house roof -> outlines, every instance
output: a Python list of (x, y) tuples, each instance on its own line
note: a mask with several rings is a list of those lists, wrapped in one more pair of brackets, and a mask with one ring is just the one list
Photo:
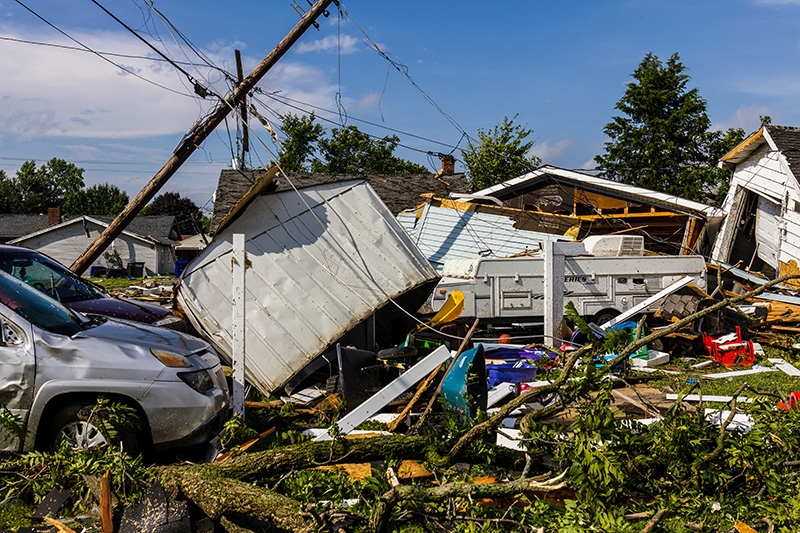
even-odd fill
[(769, 125), (762, 127), (743, 141), (720, 159), (720, 166), (732, 169), (747, 159), (757, 150), (766, 144), (773, 150), (779, 151), (786, 161), (793, 175), (800, 177), (800, 173), (795, 174), (794, 169), (800, 169), (800, 128), (796, 127)]
[[(163, 215), (154, 215), (152, 216), (137, 216), (133, 218), (126, 228), (127, 231), (143, 236), (148, 237), (163, 244), (173, 244), (181, 239), (175, 216)], [(96, 219), (100, 221), (107, 227), (116, 217), (107, 216), (92, 216)]]
[[(149, 242), (170, 245), (177, 242), (169, 238), (170, 233), (176, 225), (174, 216), (138, 216), (130, 223), (122, 233), (125, 235)], [(82, 224), (84, 219), (100, 226), (107, 227), (114, 218), (105, 216), (87, 216), (75, 216), (68, 220), (25, 235), (9, 242), (14, 245), (30, 238), (74, 224)]]
[(6, 242), (47, 227), (48, 223), (48, 214), (35, 215), (13, 214), (0, 214), (0, 242)]
[[(420, 195), (430, 193), (438, 196), (446, 196), (451, 193), (466, 193), (471, 190), (464, 174), (438, 175), (356, 175), (301, 173), (279, 173), (267, 191), (276, 192), (291, 190), (293, 185), (297, 188), (354, 180), (366, 180), (393, 214), (412, 208), (421, 202)], [(214, 210), (211, 222), (211, 234), (215, 232), (223, 218), (255, 182), (256, 178), (264, 174), (265, 170), (226, 170), (221, 171), (219, 182), (215, 195)]]
[(567, 182), (584, 189), (602, 193), (613, 197), (630, 199), (675, 211), (703, 217), (707, 219), (724, 218), (724, 212), (720, 209), (679, 197), (602, 178), (585, 173), (546, 165), (534, 171), (521, 176), (479, 191), (475, 191), (474, 196), (493, 196), (501, 199), (513, 196), (525, 189), (540, 182), (551, 180)]

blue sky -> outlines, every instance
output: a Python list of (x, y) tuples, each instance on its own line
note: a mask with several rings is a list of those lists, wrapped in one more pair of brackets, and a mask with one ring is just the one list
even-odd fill
[[(464, 148), (463, 132), (475, 138), (479, 128), (490, 129), (507, 116), (533, 131), (534, 151), (546, 163), (565, 168), (592, 168), (592, 157), (603, 152), (603, 127), (616, 114), (614, 107), (642, 58), (651, 51), (664, 61), (677, 52), (706, 103), (715, 130), (741, 126), (747, 133), (757, 130), (759, 115), (771, 115), (774, 124), (800, 127), (800, 0), (722, 0), (523, 2), (353, 0), (341, 3), (346, 15), (320, 19), (320, 30), (310, 29), (259, 85), (262, 91), (254, 105), (277, 129), (279, 113), (314, 109), (328, 129), (344, 122), (379, 136), (398, 134), (402, 147), (395, 153), (436, 170), (439, 160), (425, 154)], [(26, 159), (41, 163), (57, 156), (84, 168), (87, 185), (109, 181), (134, 196), (164, 164), (185, 133), (214, 107), (216, 100), (193, 97), (185, 76), (167, 63), (142, 59), (156, 54), (90, 0), (19, 0), (0, 0), (0, 168), (11, 176)], [(201, 64), (176, 29), (215, 66), (235, 74), (234, 49), (242, 50), (246, 75), (300, 20), (290, 0), (183, 0), (97, 0), (175, 61), (192, 76), (224, 95), (230, 90), (219, 70)], [(221, 169), (230, 167), (237, 126), (232, 114), (226, 127), (219, 128), (163, 188), (190, 197), (199, 205), (208, 207)], [(251, 166), (267, 165), (278, 151), (267, 130), (251, 117)], [(62, 47), (80, 47), (64, 33), (99, 53), (123, 54), (108, 57), (117, 66), (91, 53)], [(153, 5), (175, 28), (171, 28), (149, 7)], [(124, 72), (120, 65), (142, 77)]]

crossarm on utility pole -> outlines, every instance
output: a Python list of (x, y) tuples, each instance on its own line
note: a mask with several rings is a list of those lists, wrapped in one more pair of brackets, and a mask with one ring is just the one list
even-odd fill
[(73, 272), (81, 274), (89, 267), (153, 197), (224, 119), (240, 102), (256, 84), (328, 7), (334, 0), (319, 0), (303, 16), (296, 26), (287, 35), (231, 93), (228, 97), (221, 101), (208, 117), (193, 132), (189, 134), (162, 168), (110, 224), (92, 244), (80, 255), (70, 267)]

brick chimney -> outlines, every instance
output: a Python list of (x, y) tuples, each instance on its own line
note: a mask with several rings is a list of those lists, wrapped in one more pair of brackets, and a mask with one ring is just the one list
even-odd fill
[(61, 223), (61, 212), (59, 207), (52, 207), (48, 209), (48, 227)]
[(455, 174), (455, 157), (450, 154), (439, 154), (440, 159), (442, 164), (442, 174), (446, 175), (450, 175)]

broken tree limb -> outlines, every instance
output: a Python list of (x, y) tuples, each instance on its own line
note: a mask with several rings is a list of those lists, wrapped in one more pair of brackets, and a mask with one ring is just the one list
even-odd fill
[[(332, 441), (308, 442), (258, 452), (234, 454), (226, 461), (205, 466), (215, 470), (219, 475), (246, 481), (254, 481), (292, 471), (320, 466), (352, 462), (368, 462), (389, 459), (416, 459), (426, 457), (433, 462), (440, 462), (440, 450), (435, 447), (439, 444), (421, 436), (391, 435), (356, 439), (339, 439)], [(505, 464), (512, 465), (524, 459), (524, 454), (504, 447), (492, 446), (491, 453)], [(468, 462), (481, 462), (486, 458), (465, 452), (459, 459)]]
[(425, 438), (413, 436), (390, 435), (359, 439), (337, 439), (332, 441), (306, 442), (274, 449), (244, 454), (233, 455), (225, 462), (213, 466), (220, 475), (240, 480), (251, 481), (295, 470), (330, 464), (345, 462), (367, 462), (378, 459), (395, 458), (417, 458), (424, 456), (429, 445)]
[(766, 283), (749, 292), (733, 297), (727, 297), (720, 301), (710, 306), (684, 318), (668, 326), (636, 340), (628, 345), (613, 359), (607, 363), (607, 367), (613, 367), (623, 361), (641, 347), (646, 345), (664, 336), (677, 331), (690, 324), (699, 318), (703, 317), (726, 307), (733, 306), (750, 298), (755, 297), (776, 285), (780, 285), (788, 280), (796, 279), (800, 279), (800, 274), (791, 274), (777, 278)]
[(641, 533), (649, 533), (656, 525), (660, 520), (667, 510), (663, 509), (659, 509), (655, 514), (646, 524), (641, 531)]
[[(488, 420), (473, 427), (460, 438), (447, 457), (448, 461), (462, 452), (475, 438), (495, 430), (513, 410), (533, 400), (538, 396), (545, 393), (561, 391), (563, 385), (569, 377), (578, 360), (592, 351), (593, 347), (587, 344), (572, 353), (562, 369), (561, 373), (557, 379), (551, 384), (532, 389), (509, 402)], [(668, 326), (636, 340), (628, 345), (613, 359), (607, 363), (607, 367), (612, 368), (626, 359), (639, 348), (664, 336), (677, 331), (692, 323), (697, 319), (729, 306), (737, 304), (749, 298), (755, 297), (773, 287), (782, 284), (787, 280), (800, 279), (800, 274), (790, 274), (772, 280), (749, 292), (735, 297), (727, 297), (721, 301), (684, 318)], [(540, 419), (560, 409), (556, 405), (528, 414), (526, 418)]]
[(218, 468), (209, 465), (165, 466), (160, 469), (160, 476), (165, 490), (177, 490), (190, 500), (212, 519), (217, 520), (224, 516), (243, 515), (265, 521), (279, 529), (295, 533), (308, 533), (319, 530), (319, 524), (305, 512), (302, 503), (262, 487), (219, 475)]
[(545, 481), (534, 478), (520, 479), (506, 483), (495, 484), (451, 483), (435, 487), (424, 487), (416, 485), (397, 485), (382, 495), (373, 512), (370, 528), (374, 533), (385, 533), (389, 524), (387, 519), (391, 514), (393, 506), (403, 502), (433, 502), (442, 501), (452, 498), (496, 498), (512, 496), (527, 492), (549, 492), (565, 488), (566, 482), (562, 480), (567, 471), (556, 477)]
[(418, 385), (414, 395), (401, 412), (397, 415), (395, 419), (387, 425), (387, 429), (391, 432), (395, 430), (400, 423), (411, 411), (418, 400), (430, 386), (437, 374), (441, 371), (444, 366), (444, 364), (438, 367), (432, 372), (429, 375), (423, 382)]

